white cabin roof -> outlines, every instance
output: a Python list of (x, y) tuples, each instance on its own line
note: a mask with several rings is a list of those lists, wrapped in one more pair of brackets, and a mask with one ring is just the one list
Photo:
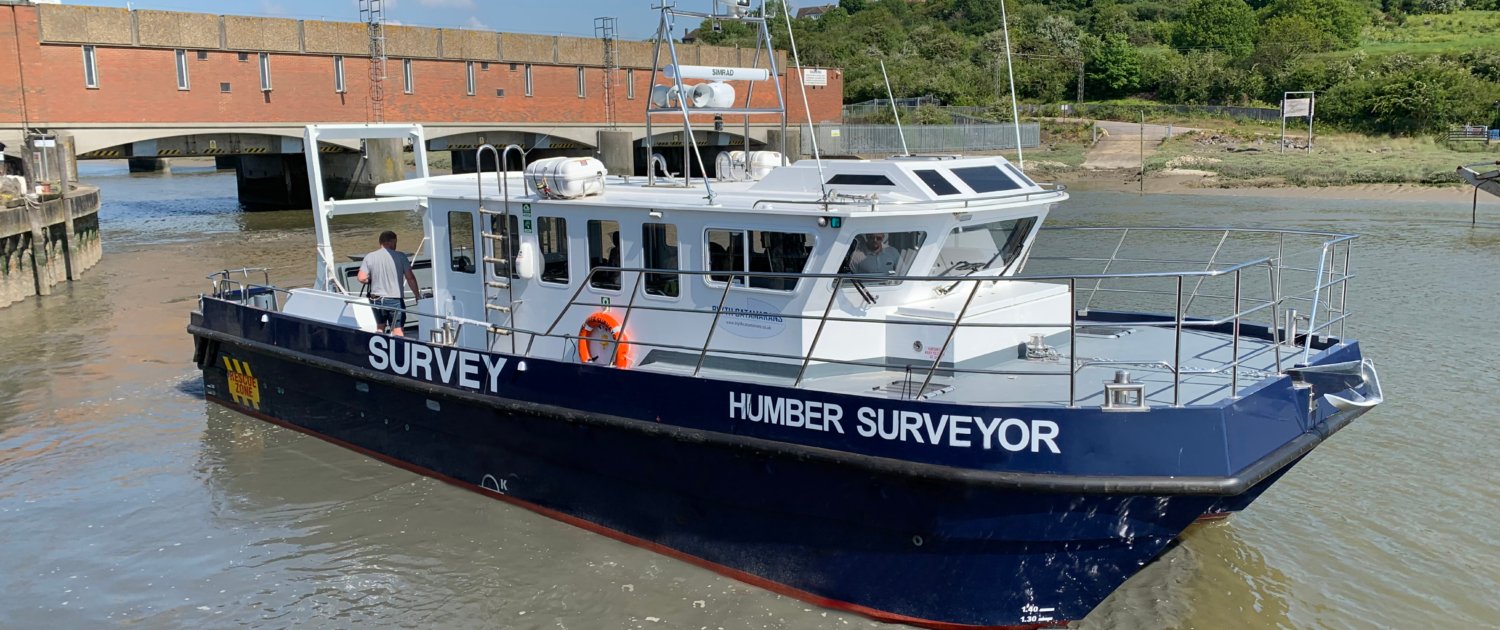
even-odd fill
[[(572, 199), (544, 199), (526, 188), (521, 171), (507, 172), (510, 200), (517, 201), (633, 207), (770, 212), (781, 214), (848, 214), (874, 211), (883, 214), (915, 214), (952, 211), (955, 206), (971, 207), (977, 203), (986, 207), (1063, 201), (1067, 193), (1038, 185), (1002, 157), (915, 156), (865, 160), (822, 160), (821, 178), (829, 192), (837, 194), (837, 201), (825, 208), (818, 164), (811, 159), (776, 168), (759, 181), (711, 181), (715, 199), (710, 206), (702, 179), (692, 179), (684, 187), (680, 178), (673, 185), (658, 177), (656, 186), (647, 185), (647, 177), (608, 177), (602, 194)], [(376, 195), (458, 199), (497, 201), (504, 199), (498, 180), (491, 171), (484, 174), (482, 192), (476, 174), (440, 176), (387, 183), (377, 186)]]

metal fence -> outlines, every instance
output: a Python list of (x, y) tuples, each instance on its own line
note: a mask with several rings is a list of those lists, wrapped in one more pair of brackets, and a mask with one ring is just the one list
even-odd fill
[[(1205, 114), (1270, 122), (1277, 121), (1282, 113), (1279, 109), (1250, 107), (1206, 105), (1183, 105), (1057, 104), (1021, 103), (1017, 107), (1022, 116), (1051, 117), (1080, 117), (1133, 119), (1143, 109), (1148, 115), (1185, 114)], [(1011, 118), (1008, 104), (999, 106), (938, 106), (928, 102), (923, 105), (952, 117), (956, 123), (974, 119), (1003, 122)], [(844, 105), (843, 114), (845, 122), (860, 122), (871, 118), (889, 120), (892, 108), (887, 100)], [(903, 113), (903, 119), (913, 114), (918, 107), (898, 99), (897, 106)]]
[[(1014, 149), (1016, 145), (1016, 132), (1014, 126), (1007, 124), (915, 125), (905, 125), (900, 132), (896, 125), (856, 125), (822, 125), (817, 128), (818, 149), (825, 155), (867, 155), (896, 154), (902, 151), (901, 131), (904, 131), (906, 148), (913, 153), (987, 151)], [(1040, 127), (1038, 123), (1021, 123), (1020, 128), (1020, 139), (1022, 148), (1032, 148), (1040, 145)], [(811, 136), (802, 134), (801, 149), (804, 156), (812, 156)]]

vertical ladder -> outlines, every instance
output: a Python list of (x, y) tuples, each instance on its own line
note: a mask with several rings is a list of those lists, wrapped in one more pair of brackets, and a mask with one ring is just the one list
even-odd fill
[[(494, 335), (509, 337), (511, 354), (516, 353), (514, 298), (513, 284), (516, 254), (511, 241), (519, 239), (519, 234), (512, 234), (510, 227), (511, 215), (506, 160), (513, 149), (524, 163), (524, 153), (519, 145), (512, 144), (500, 149), (485, 143), (476, 152), (476, 177), (484, 254), (481, 259), (483, 263), (485, 321), (489, 324), (490, 341), (487, 348), (495, 351)], [(496, 161), (495, 172), (502, 195), (502, 205), (499, 211), (487, 209), (484, 202), (483, 181), (483, 158), (486, 153), (493, 155)], [(497, 267), (503, 270), (503, 274), (494, 273)]]
[(369, 69), (370, 89), (367, 105), (367, 122), (377, 124), (384, 123), (384, 82), (387, 77), (387, 63), (384, 0), (360, 0), (360, 9), (362, 21), (367, 25), (369, 40), (369, 53), (370, 65)]
[(615, 77), (618, 67), (618, 57), (616, 47), (617, 19), (613, 17), (599, 17), (594, 20), (596, 38), (602, 39), (604, 56), (603, 81), (603, 93), (607, 128), (612, 129), (618, 128), (614, 110), (614, 89)]

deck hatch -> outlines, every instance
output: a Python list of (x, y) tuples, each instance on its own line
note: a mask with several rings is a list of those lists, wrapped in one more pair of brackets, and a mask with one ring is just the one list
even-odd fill
[(955, 388), (951, 383), (941, 382), (934, 380), (924, 386), (919, 379), (894, 381), (874, 388), (873, 390), (887, 393), (904, 400), (913, 399), (928, 399), (951, 391)]

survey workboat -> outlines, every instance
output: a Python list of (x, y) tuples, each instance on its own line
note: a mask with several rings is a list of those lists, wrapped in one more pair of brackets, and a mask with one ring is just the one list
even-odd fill
[[(712, 156), (691, 124), (710, 115), (785, 120), (774, 54), (753, 69), (681, 66), (669, 36), (659, 38), (648, 119), (679, 119), (685, 173), (672, 175), (654, 150), (647, 175), (612, 176), (592, 158), (550, 158), (510, 171), (429, 177), (421, 126), (312, 126), (306, 132), (317, 238), (315, 286), (288, 289), (238, 272), (216, 273), (189, 326), (210, 400), (590, 530), (824, 606), (932, 628), (1059, 626), (1082, 617), (1201, 517), (1243, 509), (1322, 441), (1382, 401), (1376, 369), (1344, 331), (1350, 317), (1351, 235), (1297, 231), (1158, 227), (1048, 229), (1042, 222), (1069, 196), (1062, 186), (1039, 184), (1002, 157), (904, 156), (871, 160), (788, 160), (752, 146)], [(330, 245), (330, 216), (396, 210), (416, 212), (426, 230), (419, 253), (433, 262), (407, 300), (406, 336), (387, 335)], [(380, 185), (376, 199), (332, 202), (322, 195), (316, 155), (321, 142), (402, 139), (416, 153), (417, 178)], [(520, 147), (481, 147), (478, 165), (524, 162)], [(732, 7), (710, 18), (745, 20), (770, 41), (766, 18)], [(764, 78), (779, 107), (756, 107), (749, 83)], [(707, 17), (663, 7), (661, 35), (681, 16)]]

